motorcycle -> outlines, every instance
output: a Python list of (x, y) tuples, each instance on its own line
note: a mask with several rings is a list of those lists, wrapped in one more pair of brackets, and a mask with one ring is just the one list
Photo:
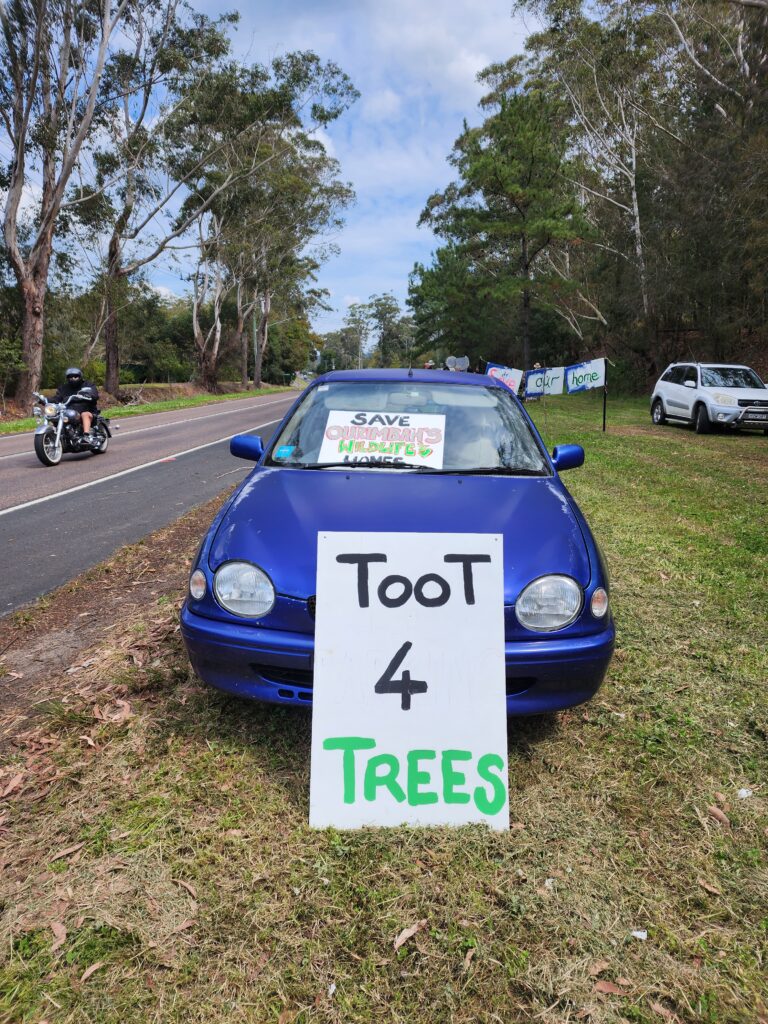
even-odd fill
[(98, 412), (94, 414), (91, 437), (83, 434), (81, 414), (75, 410), (68, 408), (70, 401), (90, 401), (95, 396), (86, 388), (61, 403), (49, 402), (43, 395), (33, 391), (34, 397), (42, 404), (34, 407), (33, 412), (38, 425), (34, 438), (35, 453), (44, 466), (57, 466), (64, 452), (103, 454), (107, 450), (112, 433), (107, 419)]

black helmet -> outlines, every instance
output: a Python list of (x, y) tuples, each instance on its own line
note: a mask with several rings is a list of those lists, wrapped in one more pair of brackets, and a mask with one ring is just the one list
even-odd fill
[(82, 380), (83, 376), (82, 372), (79, 368), (71, 367), (66, 370), (65, 376), (67, 380), (77, 379)]

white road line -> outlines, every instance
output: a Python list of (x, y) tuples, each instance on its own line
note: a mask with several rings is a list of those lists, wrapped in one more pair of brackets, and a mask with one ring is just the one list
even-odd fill
[[(108, 476), (99, 478), (95, 480), (5, 509), (0, 511), (1, 516), (68, 495), (96, 485), (114, 480), (148, 467), (198, 451), (230, 439), (237, 434), (231, 434), (211, 442), (153, 460)], [(254, 425), (251, 430), (268, 426), (281, 421), (282, 417), (271, 421)]]
[[(184, 419), (126, 431), (120, 424), (115, 423), (115, 429), (120, 429), (120, 434), (115, 434), (113, 439), (118, 440), (123, 437), (154, 430), (166, 428), (191, 422), (196, 422), (225, 415), (230, 415), (236, 413), (243, 413), (253, 408), (257, 412), (269, 406), (288, 400), (295, 400), (295, 396), (289, 396), (285, 398), (275, 400), (255, 406), (248, 406), (244, 408), (232, 409), (197, 417), (189, 417)], [(31, 448), (27, 451), (0, 456), (1, 460), (27, 456), (35, 452)], [(111, 419), (119, 419), (119, 417), (107, 417)]]

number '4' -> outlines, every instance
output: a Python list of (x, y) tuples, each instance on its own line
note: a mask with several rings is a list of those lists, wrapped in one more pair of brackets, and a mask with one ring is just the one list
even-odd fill
[(401, 665), (412, 646), (412, 642), (407, 641), (400, 648), (392, 659), (384, 673), (375, 685), (375, 693), (380, 694), (401, 694), (401, 709), (406, 711), (411, 709), (411, 695), (425, 693), (429, 687), (425, 681), (411, 679), (410, 671), (405, 669), (399, 679), (395, 679), (394, 675)]

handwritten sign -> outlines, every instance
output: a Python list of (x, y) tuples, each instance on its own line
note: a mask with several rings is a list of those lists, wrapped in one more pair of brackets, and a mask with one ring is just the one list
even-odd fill
[(498, 364), (488, 363), (486, 367), (486, 373), (490, 376), (498, 380), (507, 387), (515, 394), (518, 393), (524, 373), (524, 371)]
[(526, 371), (525, 393), (526, 397), (562, 394), (564, 381), (564, 367), (545, 368)]
[(391, 462), (442, 468), (445, 436), (445, 415), (381, 412), (331, 410), (328, 415), (318, 461), (322, 463), (335, 462)]
[(569, 394), (605, 386), (605, 358), (599, 358), (593, 360), (570, 366), (566, 368), (566, 389)]
[(433, 825), (484, 822), (494, 829), (508, 829), (503, 572), (503, 540), (499, 534), (319, 533), (310, 802), (310, 824), (314, 827), (356, 828), (366, 825)]

